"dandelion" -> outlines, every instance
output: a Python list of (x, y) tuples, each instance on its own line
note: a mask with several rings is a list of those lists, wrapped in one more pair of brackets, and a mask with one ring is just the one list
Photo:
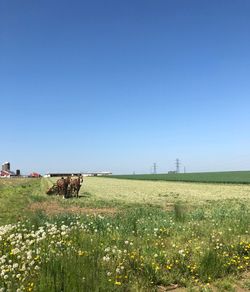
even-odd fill
[(116, 268), (116, 273), (120, 273), (120, 269), (118, 268)]
[(121, 284), (121, 282), (117, 281), (116, 280), (115, 285), (116, 285), (120, 286)]
[(14, 270), (15, 269), (18, 267), (18, 263), (14, 263), (13, 266)]
[(110, 259), (111, 258), (107, 255), (103, 257), (103, 261), (104, 261), (108, 262)]

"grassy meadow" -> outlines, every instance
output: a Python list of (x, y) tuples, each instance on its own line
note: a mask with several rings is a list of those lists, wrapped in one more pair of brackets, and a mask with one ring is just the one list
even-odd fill
[(154, 291), (161, 292), (170, 290), (179, 291), (249, 291), (250, 284), (250, 185), (191, 183), (156, 181), (142, 181), (106, 178), (85, 178), (80, 193), (80, 198), (64, 200), (60, 197), (46, 195), (45, 192), (56, 179), (24, 179), (0, 180), (0, 291)]

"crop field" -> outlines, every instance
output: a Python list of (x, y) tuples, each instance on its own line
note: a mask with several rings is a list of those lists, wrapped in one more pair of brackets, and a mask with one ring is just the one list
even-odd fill
[(18, 179), (0, 180), (0, 291), (114, 291), (148, 291), (162, 292), (172, 290), (177, 292), (182, 291), (250, 291), (250, 184), (221, 184), (159, 181), (92, 177), (84, 179), (79, 198), (64, 199), (54, 195), (46, 196), (46, 190), (54, 183), (56, 179)]
[(217, 183), (231, 183), (250, 184), (250, 171), (234, 171), (232, 172), (211, 172), (195, 173), (161, 174), (152, 174), (124, 175), (110, 176), (113, 178), (125, 179), (144, 180), (150, 180), (173, 181), (194, 182)]

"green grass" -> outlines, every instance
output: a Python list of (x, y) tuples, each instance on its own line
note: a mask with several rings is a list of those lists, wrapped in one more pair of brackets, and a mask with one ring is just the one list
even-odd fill
[[(158, 291), (158, 286), (168, 287), (173, 284), (191, 289), (197, 288), (201, 291), (209, 291), (209, 285), (217, 285), (221, 291), (233, 291), (234, 283), (241, 274), (250, 270), (250, 200), (237, 198), (211, 200), (198, 204), (191, 199), (187, 205), (182, 199), (182, 194), (173, 200), (172, 208), (166, 209), (164, 205), (152, 204), (143, 201), (134, 203), (130, 197), (124, 204), (117, 195), (110, 200), (101, 195), (107, 191), (102, 185), (113, 181), (108, 179), (89, 178), (80, 193), (87, 195), (78, 199), (64, 200), (60, 197), (46, 196), (45, 191), (53, 181), (47, 180), (8, 181), (0, 186), (0, 201), (3, 214), (1, 224), (16, 223), (11, 226), (0, 226), (0, 288), (10, 291), (16, 291), (18, 287), (23, 291), (138, 291)], [(33, 213), (27, 213), (27, 204), (44, 201), (52, 204), (57, 203), (66, 208), (64, 212), (55, 216), (49, 216), (41, 209)], [(67, 208), (76, 206), (87, 208), (117, 207), (117, 212), (110, 215), (67, 214)], [(95, 192), (99, 182), (101, 191), (98, 197)], [(120, 184), (121, 195), (128, 185)], [(164, 182), (166, 189), (170, 183)], [(227, 191), (236, 186), (228, 186)], [(117, 188), (117, 180), (113, 180)], [(158, 191), (154, 194), (158, 198)], [(152, 183), (158, 185), (158, 181)]]
[(233, 171), (231, 172), (208, 172), (198, 173), (194, 173), (162, 174), (155, 174), (121, 175), (113, 175), (108, 177), (113, 178), (124, 179), (145, 180), (150, 180), (157, 181), (155, 180), (166, 181), (174, 181), (193, 182), (216, 183), (227, 183), (246, 184), (250, 184), (250, 171)]
[(245, 280), (243, 284), (243, 287), (247, 289), (249, 292), (250, 290), (250, 279), (246, 280)]
[[(187, 287), (192, 285), (201, 287), (205, 284), (230, 275), (236, 276), (250, 268), (249, 258), (250, 254), (249, 227), (250, 213), (248, 208), (242, 209), (241, 203), (237, 201), (227, 201), (202, 207), (204, 216), (201, 220), (196, 211), (181, 210), (181, 221), (175, 210), (167, 212), (158, 207), (136, 207), (111, 217), (107, 216), (77, 216), (64, 214), (51, 218), (40, 215), (36, 218), (32, 218), (15, 228), (16, 238), (21, 234), (23, 238), (29, 239), (24, 242), (24, 254), (19, 259), (9, 251), (17, 245), (21, 249), (22, 244), (14, 238), (14, 243), (3, 248), (0, 252), (13, 262), (21, 263), (26, 262), (26, 254), (31, 249), (34, 262), (39, 268), (37, 272), (27, 263), (30, 270), (28, 276), (24, 272), (20, 272), (24, 280), (22, 282), (27, 290), (34, 285), (34, 291), (157, 291), (157, 286), (168, 286), (172, 284)], [(36, 235), (40, 227), (46, 235), (45, 240), (35, 241), (42, 235)], [(14, 290), (18, 287), (19, 282), (12, 279), (10, 287)], [(10, 269), (8, 275), (15, 275), (17, 271)], [(3, 242), (8, 242), (9, 234), (3, 237)]]
[(40, 195), (41, 191), (41, 179), (1, 179), (0, 182), (0, 225), (6, 224), (10, 223), (15, 222), (24, 218), (27, 216), (27, 206), (32, 202), (40, 201), (46, 199), (46, 197)]

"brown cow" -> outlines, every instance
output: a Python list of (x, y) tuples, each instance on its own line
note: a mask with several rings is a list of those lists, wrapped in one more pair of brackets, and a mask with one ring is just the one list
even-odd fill
[(81, 174), (80, 176), (77, 177), (79, 178), (71, 178), (70, 183), (70, 191), (71, 195), (75, 195), (78, 199), (79, 195), (79, 191), (81, 187), (81, 182), (83, 182), (83, 179)]
[(58, 193), (58, 187), (55, 185), (53, 185), (53, 186), (49, 188), (49, 189), (46, 193), (46, 194), (51, 195), (55, 193)]
[(63, 195), (64, 198), (67, 198), (68, 196), (68, 187), (70, 180), (70, 179), (68, 176), (65, 180), (64, 177), (60, 178), (62, 179), (57, 180), (56, 184), (57, 186), (57, 194), (59, 195)]

